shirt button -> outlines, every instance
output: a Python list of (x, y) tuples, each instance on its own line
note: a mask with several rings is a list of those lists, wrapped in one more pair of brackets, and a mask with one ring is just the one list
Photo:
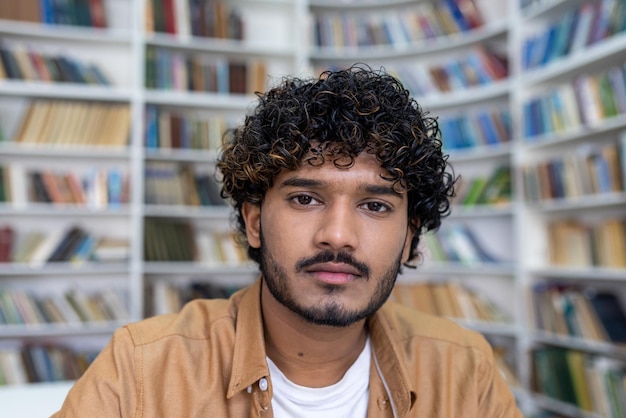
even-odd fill
[(267, 391), (268, 387), (268, 382), (266, 378), (261, 378), (259, 381), (259, 387), (261, 391)]

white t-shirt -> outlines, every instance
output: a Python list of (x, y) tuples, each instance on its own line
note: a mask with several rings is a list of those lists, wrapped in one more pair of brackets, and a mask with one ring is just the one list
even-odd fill
[(371, 350), (369, 337), (362, 352), (340, 381), (330, 386), (319, 388), (311, 388), (298, 385), (288, 380), (285, 376), (271, 360), (267, 358), (273, 386), (272, 408), (276, 418), (307, 418), (320, 417), (325, 418), (334, 417), (365, 418), (367, 413)]

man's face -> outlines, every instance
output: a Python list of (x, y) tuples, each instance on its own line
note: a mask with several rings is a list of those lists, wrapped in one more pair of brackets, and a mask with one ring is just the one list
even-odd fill
[(407, 220), (407, 194), (394, 191), (392, 183), (381, 178), (384, 171), (374, 156), (363, 153), (355, 159), (355, 165), (348, 169), (338, 169), (331, 161), (316, 167), (306, 164), (295, 171), (284, 171), (275, 178), (274, 185), (267, 193), (261, 206), (244, 205), (249, 245), (261, 249), (261, 271), (269, 290), (275, 299), (308, 321), (320, 325), (347, 326), (374, 313), (387, 299), (393, 287), (402, 262), (408, 257), (412, 235)]

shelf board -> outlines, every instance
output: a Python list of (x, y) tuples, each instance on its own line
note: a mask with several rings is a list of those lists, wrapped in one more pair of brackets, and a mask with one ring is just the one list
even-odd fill
[(112, 206), (107, 208), (82, 207), (77, 205), (67, 204), (31, 203), (27, 203), (23, 205), (14, 205), (10, 203), (0, 203), (0, 215), (5, 216), (31, 216), (72, 217), (76, 216), (81, 217), (128, 217), (130, 214), (129, 206), (125, 204), (116, 207)]
[(131, 150), (127, 147), (97, 146), (86, 146), (61, 144), (57, 145), (47, 144), (41, 144), (17, 143), (8, 141), (6, 142), (0, 142), (0, 155), (7, 155), (32, 158), (32, 157), (51, 158), (59, 158), (109, 160), (130, 160), (131, 156)]
[(417, 100), (421, 107), (425, 109), (437, 109), (474, 104), (479, 102), (497, 99), (507, 97), (511, 90), (511, 85), (509, 80), (500, 80), (487, 85), (473, 87), (462, 90), (458, 90), (448, 93), (440, 93), (432, 95), (428, 95)]
[(514, 337), (518, 335), (518, 330), (515, 324), (480, 321), (454, 318), (450, 318), (463, 327), (477, 331), (484, 334)]
[(427, 260), (422, 264), (418, 265), (416, 270), (411, 270), (405, 269), (403, 276), (407, 278), (406, 281), (410, 282), (412, 276), (418, 276), (426, 274), (430, 275), (434, 274), (448, 276), (460, 275), (495, 276), (501, 276), (512, 277), (515, 273), (515, 265), (508, 263), (486, 263), (466, 264), (455, 262), (438, 262)]
[(144, 97), (147, 104), (163, 105), (178, 106), (192, 108), (212, 108), (220, 110), (227, 110), (244, 111), (251, 107), (255, 102), (257, 98), (251, 95), (242, 95), (222, 94), (206, 92), (172, 91), (174, 90), (158, 90), (154, 89), (144, 91)]
[(542, 394), (534, 393), (533, 392), (532, 397), (537, 406), (555, 412), (561, 413), (573, 418), (603, 418), (603, 416), (594, 413), (586, 412), (578, 408), (577, 406), (548, 397)]
[(512, 153), (512, 142), (503, 143), (492, 145), (483, 145), (465, 148), (449, 149), (444, 148), (444, 152), (450, 154), (450, 162), (454, 165), (455, 163), (476, 162), (492, 159), (510, 158)]
[(243, 265), (239, 264), (232, 264), (216, 263), (212, 264), (197, 262), (144, 262), (143, 274), (156, 275), (186, 274), (199, 275), (205, 275), (209, 274), (217, 276), (228, 276), (228, 284), (234, 277), (254, 275), (258, 274), (258, 268), (256, 264), (252, 263)]
[(56, 324), (48, 323), (44, 324), (4, 325), (0, 325), (0, 333), (3, 338), (36, 338), (47, 337), (70, 336), (90, 336), (107, 335), (111, 334), (117, 329), (130, 321), (128, 320), (97, 322)]
[(206, 163), (215, 163), (217, 158), (218, 152), (214, 150), (186, 149), (167, 149), (161, 148), (157, 149), (151, 148), (147, 148), (144, 152), (144, 156), (146, 160), (169, 161), (189, 162)]
[(529, 202), (529, 206), (533, 209), (545, 213), (567, 211), (576, 211), (586, 209), (606, 208), (626, 205), (626, 192), (618, 192), (614, 193), (609, 193), (593, 195), (589, 195), (578, 198), (571, 198), (555, 199), (538, 202)]
[(202, 219), (228, 220), (232, 212), (231, 206), (196, 206), (174, 205), (160, 205), (148, 204), (144, 206), (144, 216), (151, 217), (189, 218)]
[(501, 20), (473, 30), (436, 38), (401, 44), (379, 45), (364, 47), (341, 46), (333, 47), (312, 47), (310, 57), (311, 61), (334, 61), (347, 62), (362, 61), (369, 62), (379, 60), (406, 58), (412, 58), (469, 47), (475, 44), (504, 36), (508, 31), (506, 20)]
[(461, 218), (481, 218), (499, 216), (505, 217), (512, 216), (514, 212), (513, 206), (511, 202), (494, 205), (453, 205), (451, 211), (450, 218), (458, 219)]
[(32, 264), (24, 263), (0, 263), (0, 277), (5, 276), (35, 276), (72, 275), (70, 276), (83, 275), (90, 276), (95, 275), (128, 274), (130, 270), (128, 263), (96, 262), (88, 262), (77, 264), (66, 262), (59, 262), (57, 263)]
[(588, 352), (622, 358), (626, 358), (626, 345), (622, 346), (606, 342), (599, 342), (563, 335), (539, 331), (535, 331), (533, 338), (536, 342), (576, 349)]
[(549, 63), (542, 67), (522, 72), (520, 79), (521, 83), (527, 85), (538, 84), (548, 82), (558, 78), (564, 77), (579, 71), (584, 67), (610, 57), (618, 56), (620, 52), (623, 52), (626, 41), (626, 32), (623, 32), (579, 51), (576, 51), (566, 56)]
[(586, 125), (581, 127), (560, 132), (554, 132), (528, 138), (524, 138), (522, 142), (524, 148), (532, 150), (537, 150), (546, 149), (552, 147), (556, 147), (568, 143), (572, 143), (586, 139), (594, 135), (607, 134), (626, 129), (626, 114), (621, 114), (616, 116), (604, 119), (597, 124), (591, 125)]
[(290, 59), (295, 53), (295, 47), (274, 47), (270, 45), (257, 44), (247, 40), (223, 39), (214, 38), (194, 37), (184, 38), (176, 35), (161, 33), (152, 33), (146, 35), (146, 45), (150, 46), (199, 52), (222, 54), (222, 55), (243, 57), (247, 58), (254, 57), (262, 57), (281, 58)]
[(530, 20), (537, 19), (542, 17), (546, 17), (560, 11), (564, 11), (572, 7), (572, 0), (546, 0), (526, 7), (521, 9), (520, 14), (523, 19), (528, 21)]
[(49, 24), (0, 19), (0, 34), (5, 35), (29, 37), (30, 38), (44, 38), (48, 40), (70, 41), (76, 43), (89, 43), (130, 45), (133, 37), (131, 30), (104, 28), (96, 28), (67, 25)]
[(536, 277), (555, 279), (580, 280), (591, 281), (622, 281), (626, 282), (626, 269), (595, 267), (571, 267), (549, 266), (551, 267), (537, 268), (529, 270), (530, 274)]
[(5, 96), (25, 97), (32, 98), (67, 99), (93, 101), (122, 102), (128, 102), (131, 100), (133, 93), (129, 88), (110, 86), (91, 85), (75, 83), (55, 83), (36, 81), (26, 81), (18, 80), (0, 79), (0, 95)]
[(344, 11), (344, 10), (365, 9), (373, 9), (380, 8), (378, 9), (406, 6), (411, 6), (415, 5), (415, 0), (368, 0), (364, 1), (352, 0), (341, 0), (337, 1), (329, 0), (309, 0), (309, 9), (334, 9)]

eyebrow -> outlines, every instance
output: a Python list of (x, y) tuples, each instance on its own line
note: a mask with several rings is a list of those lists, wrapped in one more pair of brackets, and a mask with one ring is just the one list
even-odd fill
[[(387, 186), (383, 185), (364, 183), (358, 186), (359, 191), (369, 194), (378, 195), (391, 195), (403, 199), (405, 194), (395, 190), (392, 185)], [(283, 181), (279, 186), (281, 188), (287, 187), (318, 188), (322, 188), (327, 186), (327, 182), (319, 180), (299, 177), (292, 177)]]

